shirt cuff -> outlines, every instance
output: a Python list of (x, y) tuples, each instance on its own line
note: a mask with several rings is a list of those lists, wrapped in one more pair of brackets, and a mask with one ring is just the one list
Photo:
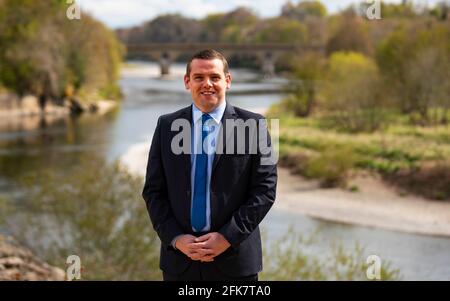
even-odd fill
[(171, 241), (171, 246), (176, 250), (177, 250), (176, 245), (176, 240), (184, 234), (182, 234), (177, 236)]

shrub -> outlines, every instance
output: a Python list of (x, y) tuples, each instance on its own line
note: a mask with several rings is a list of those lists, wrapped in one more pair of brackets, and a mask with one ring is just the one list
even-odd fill
[(329, 74), (328, 82), (324, 85), (323, 93), (325, 98), (324, 103), (327, 114), (323, 118), (324, 122), (329, 124), (330, 126), (352, 132), (367, 131), (373, 131), (379, 129), (383, 124), (386, 118), (383, 107), (382, 98), (379, 87), (380, 81), (379, 82), (378, 68), (373, 60), (358, 53), (337, 52), (332, 55), (330, 59)]
[(80, 256), (82, 267), (82, 280), (158, 280), (162, 278), (158, 267), (159, 259), (159, 240), (151, 225), (145, 206), (140, 194), (143, 183), (142, 178), (133, 176), (120, 168), (118, 164), (108, 165), (101, 160), (95, 159), (81, 164), (64, 174), (58, 174), (54, 171), (29, 174), (21, 181), (22, 193), (14, 202), (9, 202), (9, 215), (4, 218), (6, 226), (13, 236), (30, 248), (39, 256), (51, 264), (64, 268), (68, 256), (74, 254)]
[(321, 187), (330, 187), (341, 186), (345, 184), (349, 172), (354, 166), (357, 161), (357, 158), (351, 148), (341, 146), (336, 148), (330, 147), (328, 148), (318, 156), (313, 157), (307, 162), (306, 167), (305, 175), (309, 177), (321, 179)]

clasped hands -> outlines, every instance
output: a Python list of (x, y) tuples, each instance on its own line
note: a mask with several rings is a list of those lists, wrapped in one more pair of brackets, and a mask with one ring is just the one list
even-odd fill
[(223, 252), (230, 247), (230, 243), (227, 241), (223, 235), (217, 232), (212, 232), (199, 237), (188, 234), (183, 235), (176, 239), (175, 246), (179, 250), (193, 260), (198, 260), (202, 262), (212, 262), (214, 258)]

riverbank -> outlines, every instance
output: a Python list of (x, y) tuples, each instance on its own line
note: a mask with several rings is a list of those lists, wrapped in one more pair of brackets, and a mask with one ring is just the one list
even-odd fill
[(450, 203), (431, 200), (411, 195), (403, 196), (393, 187), (389, 186), (380, 179), (373, 175), (360, 175), (349, 181), (353, 185), (357, 185), (358, 191), (353, 192), (339, 188), (331, 188), (327, 189), (321, 188), (318, 181), (308, 180), (298, 175), (294, 175), (286, 168), (278, 168), (279, 176), (277, 196), (275, 208), (292, 213), (297, 213), (324, 220), (342, 223), (373, 227), (410, 233), (450, 237)]
[(27, 249), (19, 245), (13, 238), (0, 235), (0, 281), (10, 281), (14, 280), (29, 281), (46, 281), (50, 280), (55, 281), (61, 281), (65, 280), (65, 273), (62, 269), (48, 265), (40, 260)]
[(282, 106), (274, 105), (266, 116), (279, 119), (280, 162), (296, 173), (311, 178), (320, 179), (323, 187), (349, 187), (346, 180), (361, 172), (375, 173), (382, 176), (383, 181), (402, 190), (402, 193), (420, 196), (431, 200), (450, 201), (450, 127), (444, 124), (425, 127), (411, 124), (400, 115), (392, 115), (390, 123), (384, 127), (372, 132), (351, 132), (327, 125), (328, 121), (321, 117), (298, 118), (286, 112)]
[[(410, 233), (450, 237), (450, 203), (446, 202), (429, 200), (419, 196), (401, 194), (395, 188), (388, 185), (375, 175), (371, 174), (361, 174), (350, 180), (349, 186), (359, 187), (357, 191), (351, 191), (340, 188), (321, 188), (319, 181), (306, 179), (298, 175), (293, 175), (286, 167), (278, 167), (279, 176), (276, 202), (273, 209), (339, 223), (354, 224)], [(119, 160), (131, 173), (144, 176), (149, 148), (149, 142), (133, 145)], [(264, 108), (256, 110), (260, 113), (264, 113)]]
[(0, 97), (0, 119), (9, 118), (34, 117), (35, 116), (46, 116), (61, 117), (71, 115), (74, 105), (83, 112), (87, 112), (99, 114), (101, 115), (106, 113), (117, 105), (117, 101), (109, 100), (100, 100), (87, 103), (83, 103), (75, 101), (73, 104), (66, 100), (63, 105), (56, 105), (48, 101), (43, 110), (39, 105), (38, 99), (34, 96), (29, 95), (24, 97), (20, 100), (15, 96), (8, 94), (2, 94)]
[[(16, 99), (5, 99), (8, 98), (4, 94), (0, 96), (0, 131), (26, 131), (33, 130), (40, 127), (44, 124), (49, 125), (68, 117), (72, 114), (72, 106), (68, 103), (62, 106), (61, 106), (48, 103), (43, 110), (39, 107), (37, 98), (32, 96), (25, 96), (20, 102)], [(117, 101), (109, 100), (100, 100), (87, 104), (77, 104), (83, 112), (87, 112), (89, 114), (104, 115), (119, 105)]]
[[(450, 202), (432, 200), (419, 195), (408, 194), (383, 180), (381, 176), (374, 172), (360, 172), (349, 178), (346, 187), (355, 187), (353, 191), (340, 188), (322, 188), (321, 181), (307, 179), (297, 173), (293, 174), (288, 167), (279, 167), (279, 176), (276, 209), (297, 213), (316, 218), (334, 222), (372, 227), (417, 234), (450, 237)], [(268, 108), (261, 108), (257, 111), (265, 116), (268, 112)], [(298, 137), (308, 137), (303, 134)]]

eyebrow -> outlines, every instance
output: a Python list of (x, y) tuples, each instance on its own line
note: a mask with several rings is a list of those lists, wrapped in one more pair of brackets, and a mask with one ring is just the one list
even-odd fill
[(221, 76), (221, 74), (217, 73), (193, 73), (192, 76), (201, 76), (206, 75), (217, 76)]

